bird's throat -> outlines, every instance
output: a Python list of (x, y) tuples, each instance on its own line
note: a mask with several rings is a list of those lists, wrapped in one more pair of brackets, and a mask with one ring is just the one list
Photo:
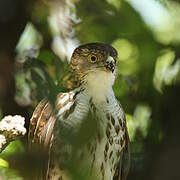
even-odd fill
[(106, 98), (108, 95), (113, 93), (112, 87), (114, 83), (115, 78), (113, 74), (111, 72), (101, 71), (96, 71), (98, 72), (90, 73), (86, 78), (86, 84), (84, 85), (87, 92), (89, 96), (93, 98), (94, 100), (98, 102), (102, 102), (106, 100)]

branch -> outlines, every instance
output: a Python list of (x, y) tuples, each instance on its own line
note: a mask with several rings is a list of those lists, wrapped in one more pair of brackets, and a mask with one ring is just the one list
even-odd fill
[(15, 140), (19, 138), (24, 136), (26, 133), (26, 128), (24, 126), (25, 122), (25, 118), (21, 116), (17, 115), (13, 116), (8, 115), (10, 116), (5, 116), (0, 122), (0, 154), (3, 151), (10, 142)]

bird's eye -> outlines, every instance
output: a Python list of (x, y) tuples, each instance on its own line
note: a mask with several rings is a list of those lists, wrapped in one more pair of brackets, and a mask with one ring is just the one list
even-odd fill
[(88, 56), (88, 61), (91, 63), (95, 63), (98, 59), (96, 55), (92, 55), (92, 54)]

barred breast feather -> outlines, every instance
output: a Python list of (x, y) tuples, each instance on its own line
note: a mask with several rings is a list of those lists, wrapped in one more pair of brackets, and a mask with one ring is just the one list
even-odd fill
[[(36, 108), (30, 121), (29, 136), (29, 145), (31, 150), (39, 146), (48, 154), (47, 158), (39, 170), (34, 179), (65, 180), (71, 180), (75, 179), (69, 171), (73, 167), (78, 169), (75, 175), (82, 172), (81, 178), (85, 173), (85, 176), (91, 172), (95, 175), (88, 179), (99, 180), (99, 179), (106, 180), (112, 180), (116, 177), (120, 180), (125, 180), (129, 169), (129, 142), (124, 113), (120, 105), (112, 93), (107, 97), (103, 103), (98, 103), (90, 96), (88, 96), (86, 90), (78, 88), (68, 93), (62, 93), (58, 94), (55, 107), (46, 100), (41, 101)], [(73, 165), (69, 167), (69, 160)], [(70, 137), (70, 141), (66, 138)], [(80, 168), (76, 168), (79, 164)], [(73, 146), (78, 148), (72, 148)]]

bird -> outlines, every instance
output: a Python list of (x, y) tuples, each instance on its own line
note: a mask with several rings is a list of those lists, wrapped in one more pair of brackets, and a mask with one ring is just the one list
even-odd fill
[(75, 49), (71, 57), (70, 64), (70, 70), (76, 82), (76, 87), (68, 92), (62, 92), (58, 93), (54, 105), (45, 98), (36, 107), (30, 120), (28, 139), (30, 150), (34, 147), (40, 147), (48, 154), (47, 158), (35, 179), (56, 180), (126, 180), (130, 167), (130, 144), (127, 127), (125, 113), (120, 103), (117, 99), (114, 93), (113, 88), (114, 83), (117, 76), (117, 63), (118, 55), (117, 50), (108, 44), (97, 42), (80, 45)]

